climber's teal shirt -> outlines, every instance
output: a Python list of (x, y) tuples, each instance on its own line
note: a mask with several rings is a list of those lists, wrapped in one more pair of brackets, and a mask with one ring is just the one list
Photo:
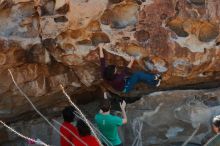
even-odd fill
[(123, 123), (123, 119), (117, 116), (114, 116), (110, 114), (105, 115), (103, 114), (98, 113), (100, 114), (96, 114), (95, 119), (97, 125), (100, 131), (114, 146), (117, 145), (121, 144), (122, 143), (119, 137), (118, 132), (118, 126), (121, 126)]

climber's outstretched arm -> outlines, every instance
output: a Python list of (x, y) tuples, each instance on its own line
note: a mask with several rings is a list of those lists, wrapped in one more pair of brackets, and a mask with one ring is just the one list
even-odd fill
[(128, 65), (127, 64), (127, 68), (132, 68), (132, 66), (134, 62), (135, 58), (132, 56), (130, 59), (130, 61)]
[(103, 45), (101, 44), (100, 43), (99, 48), (100, 59), (101, 69), (101, 74), (103, 78), (104, 76), (104, 72), (106, 65), (103, 51)]
[(103, 47), (102, 45), (99, 45), (99, 48), (100, 58), (104, 58)]

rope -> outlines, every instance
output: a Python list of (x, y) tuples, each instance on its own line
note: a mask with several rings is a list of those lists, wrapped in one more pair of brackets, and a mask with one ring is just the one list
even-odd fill
[(143, 126), (143, 121), (138, 118), (134, 120), (133, 127), (132, 128), (135, 133), (134, 133), (136, 136), (132, 144), (132, 146), (142, 146), (142, 138), (141, 134)]
[(196, 128), (192, 134), (182, 145), (182, 146), (186, 146), (195, 135), (198, 131), (200, 127), (200, 123), (197, 128)]
[[(96, 128), (90, 121), (88, 121), (95, 130), (97, 134), (98, 132), (98, 135), (100, 135), (106, 140), (103, 142), (106, 142), (110, 144), (112, 146), (114, 146), (110, 143), (112, 142), (109, 142), (105, 136), (97, 129)], [(65, 126), (64, 129), (65, 129), (72, 134), (81, 142), (85, 145), (88, 146), (86, 143), (79, 138), (76, 136), (78, 135), (76, 135), (71, 131), (67, 128)], [(80, 119), (84, 121), (85, 123), (85, 120), (81, 117), (80, 116), (78, 113), (74, 112), (75, 116)], [(54, 122), (60, 126), (63, 125), (54, 119), (53, 120)]]
[(102, 144), (98, 137), (97, 136), (93, 129), (89, 123), (87, 119), (78, 107), (74, 104), (70, 98), (70, 97), (66, 92), (64, 89), (64, 88), (61, 84), (60, 87), (62, 90), (62, 91), (68, 100), (71, 104), (79, 113), (83, 118), (88, 126), (89, 126), (90, 129), (99, 143), (101, 146), (102, 146)]
[(2, 126), (4, 126), (10, 130), (10, 131), (14, 133), (20, 137), (29, 141), (31, 141), (39, 145), (48, 146), (49, 146), (49, 145), (43, 142), (39, 139), (35, 140), (33, 139), (23, 135), (12, 128), (10, 127), (2, 121), (0, 119), (0, 123), (4, 125)]
[(12, 73), (10, 69), (8, 69), (9, 72), (11, 76), (13, 82), (22, 95), (26, 98), (36, 112), (50, 125), (57, 133), (61, 136), (70, 144), (74, 146), (74, 144), (70, 141), (61, 133), (60, 133), (58, 129), (54, 126), (53, 125), (43, 114), (39, 111), (38, 110), (29, 98), (21, 89), (16, 82)]
[[(113, 146), (111, 142), (97, 129), (90, 121), (88, 121), (90, 124), (95, 130), (97, 134), (101, 136), (106, 144), (108, 143), (109, 144), (112, 146)], [(76, 117), (84, 121), (85, 123), (85, 120), (78, 114), (80, 113), (75, 112), (73, 113), (77, 116)]]
[[(76, 138), (78, 139), (76, 140), (78, 140), (86, 146), (88, 146), (85, 142), (74, 133), (66, 127), (64, 125), (63, 128), (69, 132)], [(61, 126), (63, 125), (54, 119), (53, 120), (54, 122), (60, 126)]]
[[(135, 136), (136, 136), (134, 140), (133, 141), (132, 146), (140, 146), (144, 145), (142, 143), (142, 137), (141, 133), (143, 128), (143, 122), (146, 117), (148, 117), (149, 118), (158, 113), (161, 108), (161, 105), (162, 107), (164, 103), (160, 103), (156, 108), (157, 109), (148, 112), (144, 112), (142, 116), (138, 118), (135, 118), (132, 123), (132, 131), (133, 131)], [(153, 124), (147, 123), (151, 125)]]
[(216, 137), (219, 137), (220, 134), (219, 133), (209, 139), (203, 146), (207, 146), (215, 144), (212, 142), (215, 142)]

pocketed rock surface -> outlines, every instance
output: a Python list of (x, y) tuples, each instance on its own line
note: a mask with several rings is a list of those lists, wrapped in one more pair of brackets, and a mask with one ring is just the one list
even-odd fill
[[(100, 74), (100, 70), (98, 44), (104, 43), (104, 49), (106, 58), (108, 63), (113, 63), (121, 67), (127, 65), (130, 56), (134, 56), (136, 61), (132, 70), (140, 70), (162, 74), (163, 79), (161, 87), (153, 90), (178, 88), (188, 86), (196, 86), (200, 84), (213, 83), (218, 83), (220, 80), (220, 37), (219, 33), (220, 7), (220, 0), (147, 0), (143, 1), (139, 0), (51, 0), (0, 0), (0, 119), (10, 120), (19, 116), (27, 112), (33, 111), (28, 103), (14, 85), (8, 71), (10, 69), (16, 81), (21, 88), (30, 98), (39, 109), (49, 108), (59, 104), (66, 104), (60, 90), (59, 85), (62, 84), (71, 96), (77, 100), (76, 94), (97, 90), (101, 86), (105, 86), (105, 88), (114, 92), (110, 87), (103, 83)], [(133, 91), (133, 95), (140, 95), (140, 93), (148, 93), (151, 89), (144, 84), (138, 86)]]

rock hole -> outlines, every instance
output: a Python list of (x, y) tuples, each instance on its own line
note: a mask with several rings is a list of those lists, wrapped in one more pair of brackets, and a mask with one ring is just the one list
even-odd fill
[(65, 17), (67, 16), (62, 16), (54, 18), (54, 20), (56, 23), (61, 22), (67, 22), (69, 20)]
[(64, 5), (58, 9), (56, 11), (60, 14), (66, 14), (69, 10), (69, 4), (66, 4)]

